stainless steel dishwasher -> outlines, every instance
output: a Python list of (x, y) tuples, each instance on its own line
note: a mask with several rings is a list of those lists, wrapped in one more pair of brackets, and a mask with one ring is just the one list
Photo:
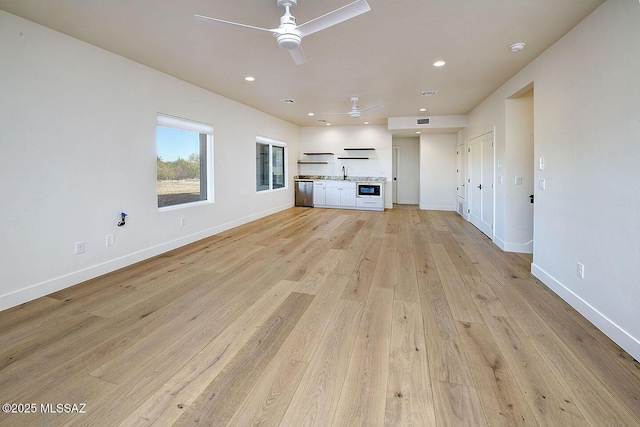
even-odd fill
[(295, 206), (313, 207), (313, 180), (295, 180)]

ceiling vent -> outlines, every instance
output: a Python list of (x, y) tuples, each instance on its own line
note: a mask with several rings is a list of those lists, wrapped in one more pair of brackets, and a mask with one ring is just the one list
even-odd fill
[(439, 91), (431, 90), (426, 90), (428, 91), (423, 91), (421, 92), (421, 96), (435, 96), (438, 92)]
[(430, 123), (430, 118), (418, 118), (417, 121), (417, 125), (429, 125)]
[(286, 104), (293, 104), (295, 101), (292, 99), (281, 99), (281, 103), (282, 102)]

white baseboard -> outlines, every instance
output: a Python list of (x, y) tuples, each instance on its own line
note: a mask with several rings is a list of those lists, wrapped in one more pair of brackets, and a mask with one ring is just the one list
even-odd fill
[(102, 275), (150, 258), (180, 247), (214, 235), (235, 227), (280, 211), (292, 207), (293, 202), (251, 215), (223, 224), (188, 235), (114, 259), (80, 270), (76, 271), (35, 284), (0, 296), (0, 311), (16, 306)]
[(524, 253), (529, 254), (533, 254), (533, 240), (526, 243), (514, 243), (506, 242), (499, 238), (494, 235), (494, 243), (504, 251), (507, 252)]
[(637, 360), (640, 360), (640, 340), (632, 336), (569, 289), (542, 269), (533, 263), (531, 266), (531, 273), (540, 280), (593, 324)]
[(457, 209), (455, 205), (426, 205), (420, 204), (419, 206), (421, 210), (426, 210), (447, 211), (456, 211), (457, 213)]
[(397, 204), (412, 205), (419, 205), (419, 201), (418, 200), (410, 199), (412, 200), (407, 199), (397, 200)]

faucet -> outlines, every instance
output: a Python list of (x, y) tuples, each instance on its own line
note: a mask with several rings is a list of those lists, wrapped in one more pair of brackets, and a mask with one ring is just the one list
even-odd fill
[(346, 180), (347, 179), (347, 175), (345, 166), (342, 166), (343, 178), (343, 180)]

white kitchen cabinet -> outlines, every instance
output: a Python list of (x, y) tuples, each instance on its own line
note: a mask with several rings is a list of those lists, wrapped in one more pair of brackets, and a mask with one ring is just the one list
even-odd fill
[(313, 202), (314, 206), (319, 205), (326, 205), (326, 198), (325, 181), (320, 181), (316, 180), (314, 183), (313, 198)]
[(325, 183), (325, 206), (336, 207), (356, 207), (356, 183), (349, 181), (335, 181), (327, 180)]
[(384, 210), (384, 199), (381, 197), (370, 198), (368, 197), (360, 197), (356, 199), (356, 207), (364, 209), (380, 210)]

